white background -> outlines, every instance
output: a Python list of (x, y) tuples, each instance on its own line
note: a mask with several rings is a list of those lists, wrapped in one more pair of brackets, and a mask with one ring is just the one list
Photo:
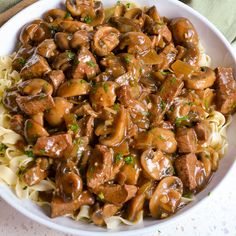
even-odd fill
[[(152, 236), (172, 236), (170, 235), (178, 236), (182, 235), (191, 236), (222, 236), (220, 235), (236, 236), (236, 162), (230, 171), (230, 172), (215, 191), (208, 196), (207, 199), (194, 209), (188, 214), (176, 220), (175, 223), (169, 224), (168, 227), (160, 227), (158, 231), (153, 232)], [(31, 236), (35, 235), (40, 236), (70, 236), (70, 235), (57, 232), (30, 220), (19, 213), (0, 199), (0, 236)], [(235, 55), (236, 53), (236, 42), (234, 47)]]

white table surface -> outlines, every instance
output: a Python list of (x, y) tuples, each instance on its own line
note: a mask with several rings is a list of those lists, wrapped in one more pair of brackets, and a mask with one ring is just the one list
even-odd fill
[[(219, 187), (204, 201), (192, 211), (191, 218), (189, 214), (178, 219), (173, 223), (164, 228), (160, 226), (159, 231), (153, 232), (152, 236), (172, 236), (170, 235), (178, 236), (182, 235), (191, 236), (220, 236), (224, 235), (231, 236), (236, 236), (236, 162), (230, 172), (221, 183)], [(35, 235), (40, 236), (70, 236), (67, 234), (61, 233), (34, 222), (19, 213), (0, 198), (0, 236), (31, 236)], [(236, 42), (234, 47), (235, 55), (236, 53)]]

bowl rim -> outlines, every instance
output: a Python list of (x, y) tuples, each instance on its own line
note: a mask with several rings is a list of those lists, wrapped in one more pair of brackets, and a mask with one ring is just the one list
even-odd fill
[[(141, 228), (124, 230), (120, 231), (112, 231), (110, 230), (98, 232), (94, 231), (89, 231), (81, 229), (76, 229), (67, 227), (46, 219), (41, 218), (41, 217), (36, 215), (29, 210), (24, 207), (16, 202), (9, 200), (0, 190), (0, 197), (11, 206), (19, 212), (25, 216), (45, 226), (61, 232), (84, 236), (89, 236), (94, 235), (101, 236), (105, 234), (110, 235), (120, 236), (125, 233), (128, 235), (134, 235), (153, 232), (158, 229), (159, 225), (169, 225), (177, 219), (183, 218), (184, 216), (199, 207), (206, 202), (206, 197), (205, 197), (186, 211), (185, 211), (180, 214), (171, 216), (166, 222), (158, 221), (157, 224), (148, 226)], [(213, 31), (226, 47), (228, 52), (233, 59), (236, 65), (236, 54), (233, 53), (232, 47), (223, 34), (218, 30), (214, 24), (210, 22), (207, 18), (189, 6), (179, 1), (175, 0), (159, 0), (159, 2), (163, 2), (167, 1), (175, 5), (188, 11), (205, 24), (206, 24), (211, 31)], [(46, 0), (41, 0), (36, 2), (22, 10), (15, 15), (4, 24), (0, 28), (0, 32), (7, 28), (15, 19), (24, 14), (32, 9), (32, 10)], [(214, 187), (211, 192), (215, 191), (222, 186), (225, 181), (227, 176), (231, 173), (234, 166), (236, 166), (235, 160), (229, 168), (227, 172), (219, 182)], [(149, 1), (146, 2), (149, 4)], [(135, 2), (135, 0), (132, 1)]]

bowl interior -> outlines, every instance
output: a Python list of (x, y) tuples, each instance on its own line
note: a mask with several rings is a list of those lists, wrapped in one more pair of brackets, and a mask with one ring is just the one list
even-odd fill
[[(197, 195), (196, 201), (190, 204), (178, 212), (176, 215), (165, 220), (158, 221), (151, 219), (145, 219), (142, 225), (134, 226), (121, 226), (118, 231), (108, 231), (103, 228), (97, 227), (93, 225), (81, 222), (76, 222), (64, 217), (55, 219), (51, 219), (46, 215), (44, 210), (27, 200), (19, 200), (9, 188), (3, 185), (0, 185), (0, 196), (4, 199), (11, 205), (27, 216), (50, 227), (66, 232), (82, 235), (94, 235), (95, 232), (101, 235), (105, 233), (120, 234), (127, 230), (126, 234), (133, 234), (140, 233), (155, 229), (158, 225), (170, 223), (170, 222), (183, 213), (189, 213), (189, 209), (196, 205), (206, 197), (208, 193), (214, 189), (228, 172), (234, 161), (236, 150), (236, 145), (233, 145), (234, 141), (234, 135), (236, 131), (236, 127), (235, 116), (228, 130), (229, 149), (227, 154), (221, 162), (219, 169), (214, 175), (213, 179), (203, 191)], [(225, 38), (202, 16), (180, 2), (173, 0), (158, 0), (160, 1), (151, 0), (145, 1), (139, 0), (134, 1), (140, 6), (144, 5), (149, 6), (156, 5), (161, 15), (171, 18), (181, 16), (190, 19), (195, 26), (199, 35), (202, 44), (206, 50), (207, 54), (211, 57), (213, 67), (219, 65), (233, 67), (234, 69), (234, 73), (236, 76), (236, 62), (229, 45)], [(6, 55), (12, 53), (14, 50), (16, 40), (23, 25), (42, 15), (47, 10), (60, 6), (64, 1), (58, 0), (50, 1), (42, 0), (19, 13), (0, 29), (0, 36), (1, 40), (0, 49), (0, 55)], [(103, 0), (104, 5), (108, 7), (113, 5), (117, 2), (114, 0)]]

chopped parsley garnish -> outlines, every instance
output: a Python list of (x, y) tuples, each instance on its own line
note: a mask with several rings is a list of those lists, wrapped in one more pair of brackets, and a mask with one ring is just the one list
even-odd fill
[(161, 99), (160, 106), (162, 111), (164, 111), (164, 110), (166, 107), (166, 103), (162, 100)]
[(64, 18), (67, 19), (65, 18), (70, 18), (71, 16), (71, 14), (67, 11)]
[(170, 109), (171, 112), (175, 111), (174, 110), (174, 106), (171, 106)]
[(121, 153), (117, 153), (119, 154), (116, 154), (115, 159), (115, 163), (117, 163), (123, 159), (123, 155)]
[(166, 75), (170, 74), (170, 71), (167, 71), (164, 70), (160, 71), (161, 74), (165, 76)]
[(209, 191), (208, 196), (210, 196), (211, 192), (210, 193)]
[(182, 121), (186, 121), (190, 118), (187, 116), (183, 116), (181, 117), (177, 117), (175, 121), (175, 124), (178, 128), (182, 122)]
[(122, 3), (120, 2), (122, 1), (118, 0), (116, 4), (119, 5)]
[(71, 52), (73, 51), (67, 50), (69, 51), (66, 51), (67, 56), (69, 60), (73, 60), (75, 57), (75, 53)]
[(124, 159), (125, 163), (128, 164), (133, 164), (134, 161), (132, 156), (126, 156)]
[(171, 78), (170, 82), (172, 83), (170, 84), (175, 84), (177, 80), (174, 76), (173, 78)]
[(6, 153), (5, 152), (7, 148), (7, 146), (5, 144), (1, 143), (0, 146), (0, 154)]
[(26, 60), (23, 58), (19, 58), (18, 61), (23, 67), (26, 63)]
[(195, 105), (195, 103), (190, 101), (191, 102), (186, 102), (185, 105), (187, 105), (191, 106)]
[(130, 8), (131, 4), (132, 3), (127, 3), (126, 6), (128, 8)]
[(187, 193), (186, 193), (182, 196), (185, 198), (192, 199), (193, 194), (189, 192)]
[(159, 139), (165, 141), (163, 140), (167, 140), (161, 135), (158, 136)]
[(119, 110), (120, 105), (117, 103), (115, 103), (114, 106), (114, 110), (117, 111)]
[(127, 55), (125, 58), (124, 56), (124, 59), (127, 64), (130, 63), (131, 60), (130, 59)]
[(70, 80), (67, 81), (67, 86), (70, 86), (72, 83), (72, 81)]
[(104, 195), (101, 191), (98, 195), (98, 196), (100, 200), (104, 200)]
[(85, 16), (84, 18), (84, 22), (88, 24), (92, 22), (92, 18), (89, 16)]
[(31, 158), (35, 157), (32, 150), (26, 150), (25, 153), (28, 157), (33, 157)]
[(209, 107), (209, 103), (206, 99), (204, 102), (204, 105), (207, 110)]
[(160, 93), (163, 93), (165, 90), (166, 89), (162, 86), (160, 89)]
[(51, 26), (50, 28), (51, 34), (54, 34), (59, 31), (59, 28), (55, 26)]
[(44, 148), (39, 150), (40, 155), (42, 155), (46, 154), (46, 150)]
[(69, 127), (70, 130), (74, 132), (77, 132), (79, 128), (78, 124), (71, 124)]
[(75, 58), (73, 62), (74, 65), (76, 65), (80, 64), (80, 60), (79, 62), (78, 58)]
[(28, 120), (26, 124), (26, 128), (29, 129), (33, 127), (33, 126), (30, 120)]
[(49, 113), (51, 109), (52, 108), (47, 108), (46, 110), (45, 108), (45, 113)]
[(80, 81), (81, 84), (86, 83), (86, 81), (82, 79)]
[(88, 61), (87, 60), (86, 64), (91, 67), (95, 67), (96, 66), (96, 62), (95, 64), (92, 60)]
[(104, 91), (107, 93), (109, 89), (109, 87), (107, 83), (104, 83), (103, 86)]
[(24, 166), (20, 166), (19, 168), (18, 166), (18, 169), (16, 173), (17, 176), (21, 176), (25, 171), (25, 167)]

